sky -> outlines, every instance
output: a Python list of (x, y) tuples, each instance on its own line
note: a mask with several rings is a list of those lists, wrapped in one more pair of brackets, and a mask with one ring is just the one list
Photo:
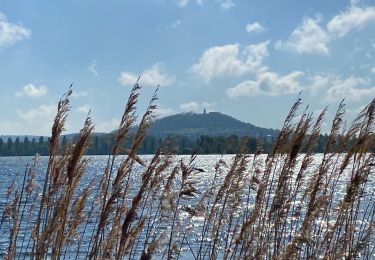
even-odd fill
[(328, 129), (332, 116), (341, 100), (345, 97), (347, 121), (352, 120), (357, 113), (375, 97), (375, 0), (316, 0), (312, 1), (290, 0), (281, 1), (257, 0), (148, 0), (121, 1), (117, 0), (70, 0), (60, 1), (38, 0), (2, 0), (0, 7), (0, 135), (49, 135), (58, 101), (73, 83), (72, 106), (66, 126), (66, 133), (78, 132), (90, 110), (96, 132), (108, 132), (117, 128), (131, 88), (139, 76), (142, 87), (138, 108), (139, 116), (143, 113), (156, 87), (160, 84), (157, 117), (185, 112), (217, 111), (261, 127), (280, 128), (290, 108), (301, 92), (303, 107), (309, 105), (309, 111), (316, 114), (328, 105), (329, 113), (324, 128)]

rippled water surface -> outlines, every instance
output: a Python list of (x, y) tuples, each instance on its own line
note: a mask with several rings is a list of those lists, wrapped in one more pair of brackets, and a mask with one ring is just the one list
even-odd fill
[[(16, 181), (17, 185), (21, 186), (25, 171), (32, 163), (33, 157), (0, 157), (0, 174), (1, 178), (0, 187), (0, 212), (3, 212), (7, 201), (6, 194), (13, 181)], [(197, 187), (202, 190), (207, 186), (213, 176), (215, 164), (221, 159), (225, 161), (229, 164), (234, 155), (226, 155), (222, 156), (214, 155), (201, 155), (196, 158), (195, 163), (203, 171), (202, 174), (196, 175), (196, 181)], [(93, 179), (97, 180), (93, 185), (97, 184), (102, 176), (108, 160), (108, 156), (85, 156), (90, 161), (87, 165), (86, 170), (82, 183), (83, 185)], [(0, 256), (5, 255), (9, 242), (9, 224), (4, 223), (1, 230), (0, 247)], [(40, 188), (43, 183), (44, 177), (48, 161), (48, 157), (40, 157), (38, 161), (36, 182)], [(136, 163), (134, 167), (134, 173), (131, 187), (133, 194), (138, 189), (141, 178), (140, 176), (146, 168)], [(18, 248), (22, 243), (23, 252), (29, 238), (30, 232), (24, 234), (20, 231), (20, 236), (18, 240)], [(190, 156), (176, 156), (174, 159), (176, 163), (180, 160), (189, 161)], [(143, 155), (142, 158), (147, 165), (150, 162), (154, 155)], [(83, 242), (81, 252), (82, 254), (86, 253), (85, 248), (89, 243), (89, 236)], [(86, 231), (87, 235), (93, 229), (93, 225), (87, 227)], [(115, 162), (115, 169), (118, 165), (122, 157), (119, 157)], [(68, 252), (68, 260), (77, 252)], [(201, 220), (201, 218), (194, 218), (198, 226)], [(182, 214), (180, 217), (182, 222), (186, 215)], [(35, 207), (33, 210), (35, 214), (37, 210)], [(82, 190), (83, 186), (77, 189)], [(41, 197), (41, 189), (39, 194)], [(182, 255), (182, 259), (185, 257)]]
[[(32, 157), (2, 157), (0, 160), (0, 212), (3, 212), (7, 202), (6, 196), (8, 188), (15, 179), (19, 188), (22, 183), (25, 170), (32, 163)], [(222, 156), (214, 155), (201, 155), (196, 157), (195, 164), (197, 169), (191, 179), (194, 183), (199, 192), (204, 192), (211, 183), (215, 172), (215, 165), (220, 159), (228, 163), (223, 174), (218, 176), (218, 184), (224, 178), (234, 157), (233, 155), (226, 155)], [(77, 190), (82, 190), (85, 184), (92, 180), (97, 180), (93, 182), (94, 191), (97, 184), (102, 176), (108, 160), (108, 156), (87, 156), (88, 162), (82, 184)], [(190, 230), (198, 230), (203, 226), (204, 218), (199, 216), (189, 217), (189, 212), (183, 211), (178, 217), (179, 224), (184, 225)], [(189, 253), (196, 250), (201, 238), (197, 236), (194, 232), (189, 232), (184, 238), (188, 242), (189, 247), (185, 245), (182, 249), (181, 259), (191, 259), (192, 255)], [(9, 244), (9, 237), (10, 223), (5, 221), (1, 226), (0, 243), (0, 256), (5, 256)], [(24, 231), (34, 223), (29, 223), (28, 226), (20, 226), (21, 231), (17, 241), (17, 247), (22, 249), (22, 251), (30, 251), (30, 245), (27, 244), (30, 239), (31, 230)], [(136, 163), (131, 180), (131, 193), (134, 194), (138, 190), (141, 179), (141, 175), (146, 168)], [(39, 187), (43, 184), (43, 179), (48, 161), (48, 157), (41, 157), (37, 167), (37, 172), (36, 183)], [(78, 258), (83, 258), (90, 241), (89, 235), (93, 230), (95, 226), (94, 222), (88, 225), (85, 230), (85, 235), (83, 240)], [(242, 200), (243, 205), (239, 205), (239, 211), (243, 211), (245, 206), (247, 210), (251, 210), (255, 196), (246, 197), (245, 191), (249, 186), (245, 186), (244, 194)], [(181, 202), (181, 207), (186, 207), (195, 203), (197, 199), (192, 196), (191, 199)], [(374, 174), (372, 174), (367, 187), (370, 194), (374, 189)], [(345, 187), (341, 187), (336, 195), (337, 200), (342, 199), (345, 193)], [(76, 253), (73, 249), (65, 253), (65, 258), (70, 259), (76, 257)], [(176, 164), (179, 160), (189, 161), (189, 156), (176, 156), (174, 159)], [(141, 156), (147, 165), (152, 158), (151, 155)], [(350, 176), (344, 176), (336, 185), (342, 185)], [(141, 245), (135, 249), (134, 257), (139, 258), (139, 252)], [(38, 209), (34, 208), (26, 207), (25, 212), (31, 211), (35, 213)], [(315, 161), (319, 162), (323, 155), (315, 155)], [(249, 168), (244, 174), (250, 174), (251, 158), (248, 167)], [(316, 170), (313, 163), (310, 172), (312, 174)], [(27, 255), (18, 255), (21, 259), (25, 257), (27, 260)], [(163, 252), (159, 252), (158, 257), (162, 258)], [(119, 164), (120, 160), (115, 161), (115, 167)], [(145, 237), (140, 235), (140, 242)], [(78, 232), (83, 232), (81, 227)], [(266, 156), (262, 156), (264, 162)], [(244, 176), (245, 182), (248, 176)], [(89, 199), (93, 199), (93, 194)], [(24, 219), (28, 215), (25, 213)], [(128, 201), (131, 202), (131, 196)], [(298, 199), (294, 203), (298, 203)], [(164, 228), (171, 228), (167, 226)]]

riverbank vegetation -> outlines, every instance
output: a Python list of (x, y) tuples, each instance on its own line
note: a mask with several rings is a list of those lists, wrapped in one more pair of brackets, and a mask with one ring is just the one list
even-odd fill
[(305, 110), (300, 113), (301, 99), (297, 100), (289, 112), (277, 138), (266, 156), (261, 156), (261, 146), (250, 156), (246, 142), (238, 142), (238, 152), (229, 163), (219, 160), (210, 172), (210, 181), (202, 186), (199, 181), (201, 177), (196, 155), (183, 159), (176, 157), (176, 146), (168, 139), (162, 142), (148, 162), (144, 161), (138, 154), (154, 117), (156, 93), (152, 98), (129, 147), (125, 149), (123, 145), (136, 119), (135, 108), (141, 87), (137, 84), (132, 89), (110, 151), (106, 168), (99, 178), (88, 181), (86, 169), (90, 162), (84, 155), (90, 146), (90, 135), (93, 130), (92, 118), (87, 117), (78, 139), (63, 146), (60, 139), (70, 107), (69, 103), (70, 91), (59, 102), (50, 140), (48, 166), (42, 176), (38, 170), (37, 158), (26, 170), (22, 181), (15, 180), (6, 192), (6, 202), (2, 214), (0, 229), (7, 237), (6, 249), (3, 256), (8, 259), (31, 257), (35, 259), (53, 258), (132, 259), (150, 259), (154, 256), (167, 259), (186, 257), (193, 259), (304, 259), (319, 258), (334, 259), (373, 258), (375, 253), (374, 234), (375, 229), (374, 154), (369, 151), (374, 143), (375, 100), (366, 106), (348, 127), (343, 127), (345, 104), (340, 103), (321, 155), (316, 158), (315, 153), (326, 112), (326, 108), (315, 118)]
[[(240, 144), (245, 144), (248, 153), (254, 153), (258, 151), (265, 153), (271, 152), (276, 138), (264, 137), (259, 138), (244, 136), (240, 137), (236, 135), (224, 136), (215, 136), (203, 135), (198, 138), (181, 135), (170, 135), (166, 138), (156, 137), (152, 135), (146, 135), (139, 148), (137, 153), (141, 155), (146, 154), (154, 154), (163, 143), (167, 142), (175, 144), (175, 153), (180, 155), (199, 154), (235, 154), (240, 152)], [(18, 136), (13, 140), (10, 136), (5, 143), (0, 137), (0, 156), (33, 156), (36, 154), (43, 156), (49, 156), (50, 138), (41, 136), (42, 137), (29, 139), (28, 137), (24, 137), (22, 141)], [(110, 133), (111, 134), (91, 135), (88, 147), (85, 152), (86, 155), (107, 155), (111, 153), (111, 148), (114, 144), (116, 134)], [(320, 134), (317, 140), (314, 150), (315, 153), (323, 153), (328, 139), (328, 134)], [(135, 136), (134, 133), (130, 133), (123, 143), (123, 149), (118, 153), (125, 155), (126, 149), (130, 149)], [(61, 145), (65, 146), (78, 140), (79, 136), (78, 134), (69, 138), (65, 136), (61, 136)], [(349, 145), (343, 150), (348, 151)], [(355, 142), (354, 138), (351, 142)], [(306, 150), (301, 151), (306, 153)]]
[[(146, 135), (138, 150), (138, 154), (154, 154), (162, 143), (166, 142), (175, 143), (175, 154), (235, 154), (239, 152), (239, 143), (245, 142), (250, 153), (256, 152), (258, 146), (261, 145), (262, 150), (266, 152), (270, 151), (272, 147), (272, 140), (266, 138), (240, 137), (233, 135), (225, 137), (223, 136), (201, 136), (198, 138), (192, 138), (185, 136), (171, 135), (166, 138), (158, 138), (154, 136)], [(9, 137), (5, 143), (0, 137), (0, 156), (32, 156), (38, 153), (40, 156), (49, 156), (49, 150), (50, 138), (40, 137), (37, 142), (35, 138), (30, 141), (28, 137), (24, 137), (22, 143), (18, 137), (14, 141)], [(104, 135), (95, 135), (90, 138), (89, 146), (85, 152), (86, 155), (107, 155), (111, 152), (111, 148), (114, 144), (115, 134), (106, 134)], [(124, 155), (126, 149), (130, 149), (135, 136), (133, 134), (124, 140), (123, 149), (120, 153)], [(61, 138), (61, 145), (66, 146), (69, 142), (72, 143), (76, 142), (80, 135), (68, 139), (65, 136)]]

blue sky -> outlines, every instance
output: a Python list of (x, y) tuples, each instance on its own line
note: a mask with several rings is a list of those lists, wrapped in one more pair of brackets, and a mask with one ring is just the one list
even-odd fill
[(262, 0), (148, 0), (126, 1), (73, 0), (59, 1), (36, 0), (24, 1), (0, 1), (0, 134), (25, 134), (48, 135), (56, 109), (57, 101), (73, 82), (72, 108), (66, 128), (67, 132), (77, 132), (90, 108), (97, 132), (107, 132), (116, 128), (131, 87), (140, 74), (143, 87), (139, 105), (139, 114), (143, 112), (157, 85), (160, 84), (158, 116), (164, 116), (187, 111), (202, 112), (204, 107), (209, 111), (218, 111), (259, 126), (274, 128), (280, 128), (291, 105), (301, 90), (304, 104), (310, 104), (310, 111), (317, 113), (328, 104), (331, 117), (341, 99), (346, 97), (347, 109), (347, 119), (351, 120), (355, 114), (375, 96), (375, 5), (373, 1), (359, 0), (355, 1), (331, 0), (302, 1), (298, 0), (278, 1)]

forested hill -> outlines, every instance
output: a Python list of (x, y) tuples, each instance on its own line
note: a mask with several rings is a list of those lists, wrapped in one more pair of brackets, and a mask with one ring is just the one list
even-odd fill
[(193, 137), (198, 137), (203, 135), (212, 136), (229, 136), (231, 135), (257, 137), (276, 137), (278, 133), (277, 130), (258, 127), (251, 124), (242, 122), (230, 116), (217, 112), (211, 112), (209, 113), (198, 114), (192, 113), (183, 113), (170, 116), (155, 120), (155, 121), (149, 133), (154, 136), (163, 137), (170, 135), (179, 135)]
[[(242, 122), (232, 117), (216, 112), (199, 114), (189, 113), (179, 114), (155, 120), (152, 126), (138, 152), (141, 154), (150, 154), (154, 153), (161, 143), (167, 138), (179, 147), (176, 152), (180, 154), (189, 154), (194, 151), (204, 154), (238, 153), (242, 137), (247, 136), (247, 145), (250, 152), (255, 152), (258, 143), (262, 144), (261, 148), (265, 151), (270, 151), (273, 142), (278, 134), (278, 130), (268, 129), (255, 126), (251, 124)], [(44, 155), (48, 155), (50, 138), (43, 136), (0, 136), (0, 156), (14, 156), (33, 155), (37, 153)], [(96, 133), (92, 135), (90, 145), (86, 154), (108, 154), (110, 153), (116, 131), (107, 134), (101, 133)], [(74, 143), (78, 137), (78, 134), (68, 134), (62, 136), (60, 140), (62, 145)], [(125, 148), (131, 144), (136, 128), (134, 128), (125, 142)]]

